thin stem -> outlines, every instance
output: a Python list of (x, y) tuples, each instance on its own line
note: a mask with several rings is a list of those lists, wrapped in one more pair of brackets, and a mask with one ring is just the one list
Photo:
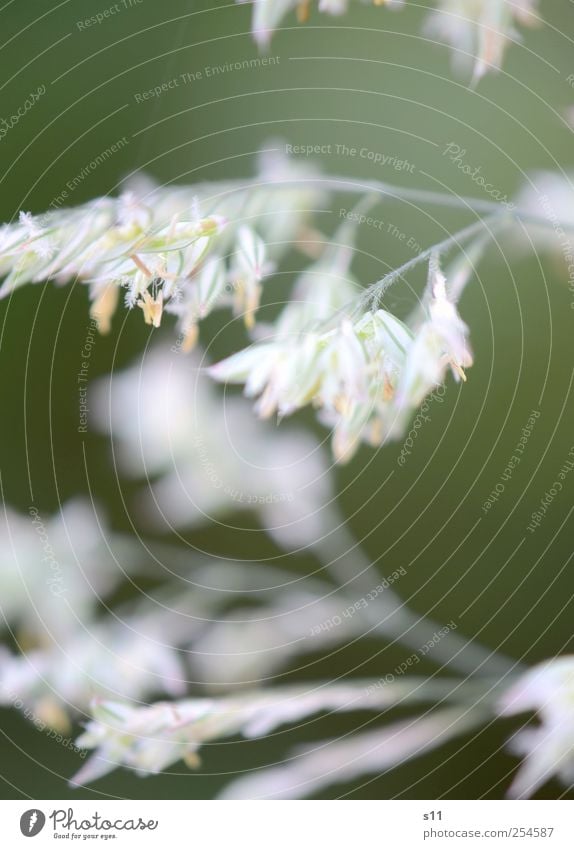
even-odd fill
[[(443, 626), (428, 617), (422, 616), (411, 610), (394, 590), (388, 586), (374, 601), (367, 601), (381, 577), (351, 534), (342, 518), (333, 516), (334, 529), (324, 535), (313, 547), (318, 558), (332, 576), (340, 588), (348, 594), (350, 588), (367, 600), (358, 613), (372, 626), (371, 631), (402, 644), (416, 652), (421, 650), (427, 642), (434, 639)], [(452, 630), (446, 632), (432, 647), (432, 657), (436, 664), (441, 663), (449, 670), (454, 670), (465, 675), (489, 675), (503, 677), (521, 671), (520, 663), (498, 652), (489, 650), (474, 639), (468, 640)]]
[(193, 185), (187, 188), (205, 190), (206, 196), (220, 200), (227, 195), (253, 190), (274, 192), (283, 189), (289, 191), (294, 187), (315, 184), (332, 192), (340, 192), (346, 194), (363, 194), (369, 192), (384, 196), (394, 201), (406, 201), (418, 205), (436, 206), (480, 214), (494, 215), (505, 213), (524, 223), (547, 228), (555, 228), (558, 224), (567, 232), (574, 233), (574, 222), (550, 220), (547, 216), (541, 215), (515, 207), (505, 207), (499, 202), (486, 200), (468, 196), (450, 194), (436, 191), (403, 187), (378, 180), (359, 180), (344, 176), (318, 174), (313, 177), (288, 177), (283, 180), (269, 180), (258, 182), (257, 178), (246, 183), (245, 178), (230, 180), (217, 183), (219, 191), (213, 193), (213, 184), (205, 184)]
[[(392, 200), (410, 202), (414, 204), (436, 206), (481, 214), (496, 214), (507, 213), (515, 219), (527, 224), (549, 228), (555, 228), (558, 224), (567, 232), (574, 232), (574, 222), (559, 221), (518, 208), (504, 208), (501, 203), (468, 196), (455, 195), (429, 190), (402, 187), (379, 180), (356, 180), (347, 176), (325, 175), (318, 175), (314, 177), (290, 177), (282, 181), (270, 180), (258, 183), (256, 179), (247, 183), (244, 178), (224, 181), (213, 184), (194, 184), (187, 187), (181, 186), (177, 188), (205, 189), (208, 197), (220, 199), (241, 191), (257, 190), (274, 192), (281, 189), (290, 190), (295, 186), (304, 186), (316, 183), (330, 191), (348, 194), (363, 194), (369, 192), (385, 196)], [(213, 185), (218, 185), (219, 191), (213, 195)], [(49, 229), (42, 237), (49, 234)], [(208, 193), (207, 186), (211, 189)], [(54, 233), (58, 228), (53, 228)]]
[(392, 284), (410, 270), (431, 258), (433, 254), (442, 254), (455, 244), (459, 244), (471, 238), (482, 230), (498, 223), (509, 223), (509, 213), (500, 213), (481, 220), (458, 231), (447, 238), (427, 248), (415, 257), (385, 275), (378, 281), (370, 285), (360, 297), (357, 307), (357, 311), (370, 308), (375, 309), (383, 296)]
[(341, 191), (357, 191), (366, 188), (371, 191), (387, 195), (393, 199), (410, 201), (417, 203), (456, 209), (466, 208), (471, 211), (487, 214), (501, 212), (501, 203), (465, 196), (458, 196), (429, 190), (415, 189), (397, 186), (379, 180), (369, 180), (362, 183), (362, 186), (354, 189), (352, 185), (341, 186)]
[[(548, 217), (517, 208), (504, 208), (501, 203), (465, 196), (453, 195), (434, 191), (402, 187), (377, 180), (365, 180), (358, 182), (347, 177), (327, 176), (318, 176), (313, 178), (290, 179), (284, 184), (288, 187), (294, 184), (317, 182), (333, 191), (354, 194), (369, 191), (387, 196), (393, 200), (404, 200), (419, 204), (436, 206), (485, 214), (507, 214), (524, 223), (539, 226), (553, 228), (558, 224), (567, 232), (574, 232), (574, 223), (550, 221)], [(278, 184), (269, 184), (276, 189)]]

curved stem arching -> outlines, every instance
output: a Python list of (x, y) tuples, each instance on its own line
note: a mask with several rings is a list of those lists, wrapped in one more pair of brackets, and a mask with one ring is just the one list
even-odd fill
[[(339, 587), (348, 593), (350, 587), (359, 596), (367, 598), (382, 578), (351, 533), (342, 517), (333, 516), (333, 528), (312, 546), (317, 557), (331, 575)], [(361, 607), (359, 614), (368, 621), (364, 632), (382, 635), (393, 642), (398, 642), (416, 652), (421, 650), (429, 640), (433, 639), (442, 626), (431, 618), (419, 615), (408, 607), (392, 587), (388, 587), (376, 599)], [(467, 676), (476, 675), (502, 678), (520, 672), (521, 666), (519, 662), (496, 651), (487, 648), (474, 639), (469, 640), (450, 629), (433, 645), (431, 657), (436, 664), (442, 664), (445, 668)]]

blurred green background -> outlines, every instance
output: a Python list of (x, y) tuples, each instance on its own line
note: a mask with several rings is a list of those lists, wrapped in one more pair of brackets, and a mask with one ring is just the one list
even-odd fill
[[(276, 65), (206, 77), (139, 104), (135, 95), (180, 75), (258, 55), (249, 33), (249, 7), (189, 0), (144, 0), (85, 30), (76, 23), (114, 4), (90, 0), (16, 0), (0, 10), (2, 53), (0, 117), (11, 113), (40, 84), (47, 94), (0, 143), (0, 220), (9, 221), (22, 209), (41, 213), (75, 175), (104, 149), (125, 136), (129, 143), (85, 179), (69, 198), (73, 204), (116, 190), (131, 172), (142, 169), (162, 181), (188, 182), (254, 174), (256, 150), (272, 136), (296, 144), (343, 144), (394, 155), (413, 164), (412, 173), (337, 154), (311, 158), (326, 173), (485, 197), (442, 153), (447, 142), (459, 144), (503, 194), (516, 192), (532, 169), (569, 169), (574, 163), (571, 132), (559, 116), (574, 98), (567, 76), (574, 71), (574, 19), (570, 0), (542, 0), (541, 11), (549, 25), (524, 33), (524, 44), (510, 47), (502, 73), (486, 77), (475, 90), (452, 72), (450, 50), (421, 37), (421, 24), (429, 4), (411, 3), (399, 14), (354, 3), (350, 15), (336, 20), (314, 13), (305, 27), (289, 18), (270, 46)], [(504, 239), (491, 247), (462, 301), (461, 312), (471, 327), (476, 363), (463, 390), (453, 387), (426, 425), (405, 468), (395, 472), (392, 486), (377, 492), (389, 469), (395, 468), (400, 443), (376, 452), (364, 447), (351, 465), (337, 471), (341, 502), (355, 531), (384, 576), (404, 565), (399, 591), (416, 610), (445, 622), (455, 618), (466, 635), (530, 663), (572, 650), (571, 480), (535, 534), (527, 534), (526, 525), (574, 443), (571, 414), (573, 298), (563, 262), (513, 255)], [(80, 286), (61, 288), (28, 287), (0, 303), (2, 404), (0, 422), (2, 492), (5, 502), (26, 511), (33, 482), (35, 503), (47, 514), (72, 495), (89, 491), (77, 423), (76, 372), (87, 323), (87, 292)], [(205, 747), (201, 772), (175, 768), (170, 775), (141, 780), (122, 770), (97, 783), (92, 791), (70, 791), (65, 781), (79, 765), (76, 756), (31, 727), (14, 712), (1, 711), (0, 758), (4, 798), (211, 798), (226, 781), (225, 774), (278, 760), (290, 745), (360, 726), (365, 716), (316, 721), (259, 743), (235, 741)], [(517, 761), (502, 750), (511, 722), (354, 787), (336, 786), (330, 794), (359, 798), (500, 798)], [(382, 201), (373, 212), (424, 247), (475, 218), (472, 214)], [(309, 679), (341, 675), (360, 666), (360, 675), (379, 677), (404, 659), (405, 650), (367, 641), (313, 660), (302, 674)], [(105, 439), (92, 433), (87, 440), (89, 486), (117, 530), (130, 530)], [(149, 341), (140, 315), (120, 315), (110, 336), (97, 341), (90, 378), (127, 364)], [(354, 272), (367, 284), (411, 257), (406, 241), (363, 227)], [(223, 530), (195, 532), (193, 543), (230, 557), (259, 558), (280, 553), (264, 535)], [(524, 458), (495, 508), (484, 517), (480, 507), (496, 484), (533, 408), (541, 412)], [(401, 283), (388, 293), (386, 305), (401, 312), (414, 302), (414, 292)], [(317, 223), (332, 233), (339, 208), (350, 200), (336, 197)], [(216, 315), (201, 328), (205, 340), (222, 324)], [(554, 798), (565, 789), (549, 783), (539, 795)], [(304, 260), (293, 254), (286, 266), (296, 272)], [(303, 555), (292, 566), (304, 573), (309, 564)], [(240, 517), (245, 526), (257, 528), (255, 517)], [(422, 273), (408, 279), (420, 292)], [(319, 432), (310, 415), (300, 417)], [(135, 485), (124, 485), (127, 500)], [(285, 673), (276, 682), (296, 680)]]

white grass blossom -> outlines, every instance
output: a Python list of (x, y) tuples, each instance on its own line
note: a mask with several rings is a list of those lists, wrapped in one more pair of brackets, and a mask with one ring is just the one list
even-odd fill
[[(320, 712), (345, 712), (361, 710), (379, 711), (402, 701), (421, 700), (427, 697), (419, 679), (394, 683), (382, 688), (369, 688), (367, 681), (332, 684), (318, 683), (279, 688), (272, 691), (257, 691), (219, 699), (192, 699), (171, 703), (164, 702), (142, 707), (107, 701), (93, 703), (93, 720), (77, 741), (78, 746), (97, 750), (71, 781), (76, 784), (90, 783), (122, 765), (141, 775), (157, 773), (182, 759), (193, 769), (200, 765), (198, 752), (203, 744), (239, 734), (247, 738), (256, 738), (271, 734), (279, 725), (295, 723)], [(436, 688), (444, 693), (445, 686)]]
[[(96, 535), (81, 510), (65, 509), (67, 520), (76, 519), (74, 529), (82, 542), (72, 552), (79, 568), (95, 574), (95, 579), (73, 593), (76, 608), (66, 605), (59, 592), (53, 601), (39, 578), (37, 549), (15, 520), (7, 527), (17, 551), (22, 586), (30, 586), (49, 615), (38, 619), (25, 594), (16, 595), (8, 584), (4, 593), (6, 621), (18, 627), (18, 654), (5, 650), (0, 654), (0, 704), (17, 707), (42, 722), (64, 729), (71, 718), (88, 710), (92, 698), (143, 699), (159, 695), (182, 696), (191, 680), (200, 689), (217, 692), (257, 684), (289, 665), (297, 656), (320, 651), (364, 636), (405, 639), (407, 645), (419, 647), (437, 627), (429, 620), (422, 623), (387, 586), (377, 605), (356, 604), (356, 591), (336, 591), (328, 576), (304, 578), (273, 566), (198, 560), (179, 548), (163, 547), (153, 557), (152, 575), (165, 566), (173, 577), (160, 589), (149, 591), (141, 602), (109, 607), (119, 580), (127, 576), (122, 567), (112, 582), (106, 578), (103, 555), (97, 556)], [(58, 538), (58, 526), (52, 519), (47, 525), (53, 541), (64, 574), (68, 575), (71, 554)], [(130, 546), (121, 558), (122, 566), (139, 561)], [(293, 533), (286, 529), (283, 544), (293, 544)], [(460, 654), (461, 645), (455, 640), (449, 651)], [(353, 560), (362, 569), (359, 552), (355, 550)], [(139, 570), (146, 575), (150, 568), (139, 562)], [(470, 658), (472, 668), (484, 659)], [(307, 543), (315, 545), (315, 528)], [(114, 552), (120, 548), (112, 535)], [(184, 582), (178, 593), (176, 581)], [(437, 647), (439, 661), (445, 658)]]
[[(317, 408), (320, 420), (333, 431), (333, 453), (338, 462), (348, 461), (363, 441), (375, 447), (402, 435), (414, 410), (444, 379), (449, 368), (458, 382), (472, 363), (467, 327), (458, 314), (456, 303), (471, 273), (473, 261), (485, 250), (485, 235), (521, 216), (499, 210), (428, 248), (365, 290), (357, 284), (350, 270), (359, 215), (347, 220), (329, 246), (305, 229), (306, 213), (323, 196), (320, 186), (356, 188), (344, 181), (318, 177), (312, 168), (296, 165), (273, 148), (262, 153), (260, 175), (249, 188), (238, 182), (182, 188), (151, 187), (140, 180), (130, 195), (117, 200), (101, 199), (78, 209), (50, 213), (51, 228), (27, 216), (0, 231), (0, 273), (8, 274), (2, 290), (6, 293), (25, 280), (52, 277), (62, 281), (76, 274), (89, 283), (93, 301), (92, 312), (103, 331), (108, 330), (120, 286), (127, 285), (129, 305), (138, 305), (147, 324), (158, 326), (165, 312), (176, 314), (179, 334), (176, 350), (186, 353), (196, 345), (199, 321), (217, 306), (230, 306), (236, 315), (242, 315), (254, 344), (208, 369), (219, 382), (244, 383), (247, 396), (257, 398), (256, 409), (262, 419), (277, 414), (280, 419), (309, 404)], [(213, 472), (214, 445), (208, 445), (210, 425), (203, 422), (193, 435), (194, 449), (215, 490), (252, 504), (265, 500), (264, 513), (277, 513), (275, 502), (289, 500), (289, 493), (263, 483), (263, 475), (256, 474), (257, 462), (247, 459), (255, 479), (245, 488), (234, 477), (234, 470), (245, 476), (247, 463), (238, 464), (228, 453), (230, 475)], [(264, 278), (272, 272), (282, 254), (293, 244), (312, 249), (323, 245), (322, 253), (301, 275), (290, 301), (273, 326), (254, 325)], [(404, 321), (379, 306), (380, 295), (408, 270), (429, 259), (428, 285), (419, 307)], [(170, 503), (165, 517), (176, 524), (189, 521), (190, 503), (196, 508), (196, 477), (193, 473), (175, 498), (176, 479), (160, 481)], [(438, 257), (474, 238), (451, 282), (444, 277)], [(110, 239), (123, 245), (114, 258), (129, 276), (94, 268)], [(301, 490), (291, 476), (298, 449), (284, 441), (281, 448), (294, 486)], [(166, 445), (172, 423), (164, 420), (162, 438), (156, 435), (152, 455)], [(547, 216), (524, 213), (529, 225), (553, 227)], [(109, 424), (128, 440), (123, 410)], [(154, 409), (156, 388), (146, 393), (150, 419), (158, 420)], [(212, 492), (205, 507), (222, 505), (221, 493)], [(33, 247), (49, 237), (52, 247), (39, 253)], [(422, 193), (429, 202), (443, 203), (446, 196)], [(371, 204), (376, 196), (368, 194), (355, 208)], [(243, 421), (240, 406), (233, 406), (239, 420)], [(228, 426), (219, 418), (220, 434)], [(389, 187), (382, 183), (379, 188), (389, 195)]]
[(127, 577), (126, 567), (133, 573), (137, 549), (123, 538), (112, 543), (119, 560), (112, 559), (99, 528), (91, 525), (89, 508), (81, 503), (73, 503), (64, 509), (66, 528), (61, 518), (47, 521), (41, 542), (49, 551), (50, 562), (28, 534), (23, 517), (10, 513), (7, 523), (15, 570), (4, 546), (3, 559), (1, 609), (6, 621), (15, 631), (18, 654), (2, 648), (0, 652), (0, 704), (27, 709), (47, 724), (65, 725), (68, 715), (87, 710), (93, 697), (106, 695), (116, 698), (139, 698), (158, 694), (183, 695), (187, 678), (177, 648), (189, 645), (194, 633), (194, 615), (209, 616), (213, 611), (198, 598), (184, 595), (155, 604), (148, 602), (117, 608), (104, 617), (102, 611), (120, 582)]
[(254, 686), (259, 682), (270, 678), (296, 658), (306, 654), (323, 651), (363, 636), (369, 631), (369, 622), (361, 615), (343, 615), (343, 611), (353, 611), (354, 600), (340, 593), (334, 594), (329, 584), (306, 580), (302, 588), (275, 591), (274, 598), (264, 605), (253, 606), (253, 598), (243, 607), (239, 606), (219, 618), (194, 641), (193, 667), (210, 690), (240, 686)]
[[(294, 751), (285, 764), (234, 780), (224, 791), (225, 798), (291, 798), (312, 795), (331, 784), (390, 769), (490, 720), (529, 711), (538, 713), (542, 725), (521, 730), (511, 741), (512, 750), (526, 759), (509, 791), (512, 796), (529, 796), (552, 775), (571, 783), (572, 694), (574, 662), (568, 657), (543, 664), (505, 684), (504, 679), (420, 679), (396, 674), (380, 681), (354, 681), (343, 684), (311, 684), (232, 693), (235, 688), (263, 681), (301, 652), (322, 650), (361, 636), (384, 616), (383, 606), (356, 616), (341, 615), (341, 611), (354, 611), (353, 596), (332, 592), (328, 582), (313, 576), (300, 587), (292, 575), (275, 567), (205, 562), (191, 570), (185, 556), (186, 590), (177, 592), (171, 583), (139, 602), (120, 606), (104, 615), (95, 607), (118, 586), (114, 568), (97, 571), (105, 562), (99, 547), (100, 534), (86, 505), (71, 503), (58, 518), (41, 522), (36, 512), (30, 519), (6, 513), (6, 530), (23, 584), (33, 588), (42, 617), (21, 615), (27, 608), (26, 598), (13, 590), (14, 569), (10, 570), (2, 597), (7, 621), (34, 635), (33, 643), (18, 655), (4, 648), (0, 653), (0, 704), (19, 708), (40, 728), (46, 725), (68, 733), (71, 719), (94, 706), (94, 717), (78, 744), (97, 750), (75, 779), (77, 784), (92, 781), (121, 765), (143, 774), (158, 772), (183, 758), (191, 767), (199, 766), (198, 751), (204, 743), (240, 734), (247, 738), (267, 735), (282, 723), (296, 723), (318, 712), (369, 710), (382, 714), (387, 707), (420, 703), (435, 705), (430, 710), (373, 731), (339, 740), (326, 740)], [(63, 566), (80, 619), (44, 601), (38, 579), (37, 540), (30, 537), (30, 531), (40, 539), (43, 555)], [(142, 707), (133, 705), (157, 696), (182, 698), (193, 680), (196, 686), (231, 693), (217, 698), (199, 697)], [(77, 585), (70, 552), (85, 579), (95, 575), (95, 581)], [(76, 536), (68, 538), (68, 524)]]
[[(327, 270), (320, 266), (313, 275), (305, 274), (296, 289), (294, 299), (285, 309), (267, 338), (213, 366), (208, 372), (218, 381), (245, 384), (245, 395), (258, 398), (255, 411), (264, 419), (277, 412), (281, 418), (310, 403), (319, 410), (321, 420), (333, 429), (333, 451), (337, 461), (344, 462), (351, 458), (362, 440), (374, 446), (401, 435), (412, 412), (430, 392), (442, 383), (449, 367), (457, 381), (465, 378), (465, 369), (472, 365), (467, 328), (447, 292), (446, 280), (439, 267), (437, 258), (433, 258), (430, 265), (424, 320), (413, 327), (399, 320), (386, 310), (367, 311), (357, 320), (340, 308), (341, 295), (350, 295), (354, 290), (352, 281), (338, 283), (335, 267)], [(330, 317), (333, 328), (321, 331), (320, 324)]]
[[(76, 208), (52, 210), (38, 217), (22, 213), (18, 222), (0, 228), (0, 277), (5, 277), (0, 296), (5, 296), (24, 284), (51, 280), (61, 284), (77, 280), (88, 285), (92, 314), (103, 334), (109, 331), (122, 289), (127, 307), (139, 307), (146, 323), (158, 328), (164, 312), (176, 314), (184, 349), (191, 349), (197, 337), (197, 323), (217, 306), (232, 306), (250, 327), (258, 307), (262, 280), (273, 269), (275, 260), (295, 241), (310, 208), (320, 195), (317, 189), (295, 181), (313, 173), (311, 168), (291, 163), (274, 148), (261, 154), (257, 185), (249, 187), (237, 182), (201, 184), (190, 187), (162, 187), (144, 179), (135, 179), (118, 198), (99, 198)], [(268, 258), (266, 242), (272, 243)]]
[[(437, 0), (432, 5), (437, 6), (427, 17), (424, 29), (427, 34), (450, 45), (453, 51), (453, 65), (460, 71), (472, 66), (474, 79), (478, 80), (490, 71), (498, 70), (501, 66), (505, 51), (509, 43), (520, 40), (519, 26), (533, 27), (540, 22), (537, 12), (538, 0), (444, 0)], [(254, 38), (261, 48), (268, 48), (273, 34), (290, 12), (296, 11), (298, 20), (303, 23), (308, 19), (310, 10), (316, 5), (319, 11), (334, 15), (342, 15), (349, 10), (350, 0), (318, 0), (317, 4), (309, 0), (249, 0), (253, 7), (252, 20), (252, 32)], [(370, 5), (391, 8), (401, 8), (405, 0), (361, 0)], [(235, 0), (241, 4), (247, 0)]]
[[(290, 12), (295, 11), (299, 22), (303, 23), (308, 19), (311, 9), (316, 4), (311, 0), (235, 0), (239, 3), (249, 3), (253, 6), (252, 19), (252, 35), (261, 48), (267, 48), (274, 32)], [(332, 15), (340, 15), (347, 12), (350, 0), (318, 0), (317, 7), (319, 11)], [(377, 6), (383, 6), (391, 8), (397, 8), (403, 5), (404, 0), (361, 0), (361, 2)]]
[(0, 704), (28, 710), (48, 724), (60, 727), (68, 725), (68, 717), (85, 713), (94, 697), (107, 697), (123, 699), (140, 699), (164, 694), (174, 697), (184, 695), (189, 676), (175, 648), (163, 642), (169, 634), (169, 628), (161, 635), (149, 630), (144, 634), (131, 631), (128, 625), (119, 625), (112, 620), (97, 622), (90, 622), (69, 636), (69, 642), (19, 655), (13, 654), (4, 649), (0, 650)]
[(449, 740), (473, 730), (480, 723), (477, 715), (463, 707), (449, 707), (424, 716), (392, 723), (383, 729), (352, 735), (345, 739), (322, 740), (312, 745), (300, 746), (291, 752), (285, 764), (260, 770), (234, 780), (224, 790), (221, 798), (238, 800), (277, 799), (294, 799), (308, 797), (334, 785), (355, 780), (369, 774), (383, 774), (442, 745)]
[(526, 713), (536, 713), (540, 723), (522, 729), (510, 740), (510, 750), (525, 759), (517, 774), (508, 793), (512, 798), (529, 798), (540, 787), (553, 777), (557, 777), (564, 785), (570, 787), (574, 782), (574, 656), (563, 656), (538, 665), (523, 675), (503, 696), (500, 703), (500, 712), (504, 716)]
[(456, 69), (465, 70), (468, 66), (473, 67), (473, 76), (476, 82), (488, 72), (500, 69), (507, 46), (514, 41), (519, 41), (521, 37), (516, 25), (533, 27), (540, 21), (536, 14), (537, 0), (461, 0), (438, 0), (436, 10), (431, 13), (426, 23), (426, 32), (450, 45), (453, 50), (453, 63)]
[(65, 283), (78, 278), (89, 285), (92, 313), (103, 332), (107, 332), (118, 300), (118, 288), (125, 288), (127, 304), (141, 307), (146, 323), (159, 327), (164, 303), (172, 296), (179, 280), (193, 274), (216, 236), (222, 231), (225, 221), (220, 215), (198, 216), (189, 198), (188, 208), (171, 209), (169, 218), (162, 217), (166, 204), (150, 205), (130, 191), (116, 199), (102, 198), (75, 209), (51, 211), (41, 217), (21, 216), (19, 224), (6, 226), (0, 233), (0, 273), (6, 276), (0, 294), (5, 295), (23, 284), (48, 280)]
[[(290, 633), (295, 650), (301, 637), (296, 625), (304, 626), (297, 607), (303, 604), (310, 624), (333, 614), (334, 602), (329, 596), (330, 585), (319, 580), (305, 581), (306, 592), (295, 593), (288, 588), (297, 580), (294, 574), (269, 566), (259, 568), (256, 564), (190, 561), (187, 556), (180, 591), (174, 581), (161, 590), (149, 591), (144, 599), (115, 607), (105, 616), (84, 612), (85, 619), (68, 626), (63, 639), (47, 633), (17, 654), (3, 647), (0, 651), (0, 704), (27, 711), (47, 724), (65, 728), (76, 714), (85, 714), (94, 698), (139, 700), (163, 695), (173, 697), (185, 695), (191, 680), (204, 689), (223, 682), (228, 689), (242, 683), (242, 673), (251, 672), (257, 681), (271, 668), (282, 666), (293, 654), (285, 644), (272, 648), (281, 633)], [(327, 642), (343, 640), (349, 629), (339, 629)], [(182, 568), (173, 551), (170, 568)], [(259, 637), (259, 644), (249, 643), (255, 628)], [(325, 639), (313, 641), (314, 649), (326, 643)]]
[(167, 348), (157, 347), (132, 366), (94, 386), (91, 404), (98, 427), (111, 435), (122, 470), (132, 477), (147, 478), (150, 482), (140, 499), (142, 515), (157, 526), (193, 527), (243, 509), (255, 511), (263, 525), (280, 544), (288, 546), (309, 545), (322, 531), (322, 513), (332, 496), (325, 454), (311, 436), (299, 430), (282, 430), (254, 421), (248, 403), (237, 397), (223, 399), (217, 389), (205, 375), (200, 355), (185, 357)]
[(25, 645), (49, 645), (55, 641), (64, 640), (80, 623), (90, 618), (104, 596), (111, 592), (125, 576), (125, 569), (133, 566), (134, 554), (128, 541), (110, 535), (102, 516), (98, 516), (87, 501), (77, 499), (66, 503), (55, 516), (45, 515), (32, 506), (26, 516), (4, 505), (0, 521), (0, 609), (4, 621)]
[[(454, 619), (446, 628), (410, 609), (393, 585), (406, 569), (383, 578), (372, 558), (357, 543), (337, 507), (326, 454), (315, 438), (293, 426), (273, 427), (307, 406), (331, 432), (335, 462), (348, 462), (364, 442), (376, 448), (404, 435), (414, 411), (446, 381), (464, 382), (473, 359), (468, 330), (457, 305), (491, 237), (511, 225), (510, 239), (555, 254), (572, 270), (574, 221), (571, 175), (534, 174), (514, 205), (389, 184), (323, 175), (283, 154), (284, 142), (276, 141), (260, 152), (256, 177), (175, 187), (136, 176), (116, 197), (100, 197), (73, 209), (54, 207), (41, 216), (25, 211), (0, 229), (0, 297), (11, 297), (27, 283), (81, 284), (87, 288), (91, 315), (102, 334), (109, 333), (120, 300), (153, 329), (172, 316), (179, 336), (170, 349), (154, 343), (140, 360), (90, 386), (90, 402), (97, 428), (109, 437), (122, 474), (140, 482), (135, 500), (143, 527), (163, 532), (225, 521), (236, 511), (251, 511), (284, 555), (302, 550), (314, 564), (312, 574), (268, 565), (221, 561), (155, 539), (142, 545), (155, 567), (129, 603), (119, 601), (133, 572), (142, 573), (140, 546), (110, 529), (87, 500), (73, 500), (50, 518), (31, 505), (26, 516), (5, 505), (0, 526), (0, 608), (6, 645), (0, 646), (0, 706), (19, 709), (38, 726), (69, 730), (72, 722), (91, 716), (77, 744), (93, 753), (71, 782), (83, 786), (122, 766), (142, 776), (160, 773), (180, 761), (198, 770), (203, 746), (233, 737), (261, 739), (285, 725), (319, 725), (326, 715), (370, 711), (369, 731), (308, 743), (268, 768), (237, 775), (221, 794), (226, 799), (292, 799), (316, 795), (331, 785), (382, 773), (487, 724), (530, 713), (530, 721), (509, 740), (509, 750), (523, 759), (507, 795), (529, 798), (550, 778), (574, 785), (574, 655), (554, 659), (530, 669), (459, 634)], [(486, 214), (363, 288), (352, 267), (362, 210), (383, 199)], [(474, 82), (501, 68), (508, 47), (521, 39), (520, 28), (538, 25), (538, 0), (436, 0), (426, 5), (424, 33), (452, 47), (454, 65), (470, 69)], [(412, 654), (377, 680), (350, 679), (271, 686), (276, 673), (296, 674), (293, 661), (305, 659), (304, 669), (325, 662), (328, 651), (365, 638), (408, 647)], [(293, 11), (302, 23), (315, 12), (337, 17), (351, 11), (352, 0), (252, 0), (252, 35), (263, 50)], [(249, 345), (212, 366), (198, 344), (199, 323), (219, 307), (242, 319)], [(257, 322), (266, 282), (294, 246), (311, 259), (271, 324)], [(403, 319), (383, 306), (386, 289), (415, 267), (428, 262), (427, 284), (415, 308)], [(308, 224), (325, 197), (336, 192), (364, 196), (330, 240)], [(438, 673), (425, 679), (407, 674), (430, 650)], [(388, 9), (406, 6), (404, 0), (356, 0)], [(215, 386), (215, 382), (243, 385), (247, 400)], [(456, 245), (458, 257), (443, 273), (443, 259)]]
[(549, 254), (567, 265), (568, 278), (571, 279), (571, 264), (574, 253), (574, 173), (559, 174), (548, 171), (537, 171), (529, 175), (529, 180), (518, 195), (517, 202), (524, 212), (542, 219), (541, 224), (527, 222), (518, 224), (515, 229), (515, 245), (521, 253), (528, 255), (534, 250)]
[(291, 799), (311, 796), (335, 784), (353, 781), (365, 774), (382, 774), (451, 740), (498, 719), (527, 712), (539, 714), (541, 725), (522, 729), (510, 739), (510, 751), (525, 758), (507, 794), (514, 799), (530, 797), (547, 781), (556, 776), (568, 787), (574, 779), (573, 732), (574, 660), (568, 656), (543, 663), (505, 683), (501, 680), (485, 681), (409, 677), (389, 682), (352, 681), (339, 684), (315, 683), (257, 691), (216, 699), (196, 699), (138, 707), (117, 703), (94, 703), (93, 719), (77, 744), (97, 751), (74, 778), (76, 784), (89, 783), (121, 765), (144, 775), (157, 772), (183, 759), (194, 769), (201, 765), (197, 753), (204, 743), (240, 734), (251, 739), (271, 734), (279, 725), (297, 723), (317, 713), (374, 710), (382, 720), (390, 707), (421, 705), (410, 717), (368, 731), (297, 747), (280, 764), (237, 777), (223, 789), (222, 799)]

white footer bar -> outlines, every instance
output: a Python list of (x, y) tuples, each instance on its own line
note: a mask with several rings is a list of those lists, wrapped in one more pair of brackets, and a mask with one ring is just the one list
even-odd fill
[(574, 801), (520, 801), (516, 802), (464, 801), (286, 801), (237, 802), (144, 800), (140, 801), (0, 801), (2, 846), (11, 847), (25, 845), (30, 847), (84, 845), (123, 847), (144, 847), (218, 849), (305, 849), (311, 845), (334, 849), (366, 845), (375, 849), (443, 846), (448, 847), (551, 847), (555, 849), (574, 849)]

